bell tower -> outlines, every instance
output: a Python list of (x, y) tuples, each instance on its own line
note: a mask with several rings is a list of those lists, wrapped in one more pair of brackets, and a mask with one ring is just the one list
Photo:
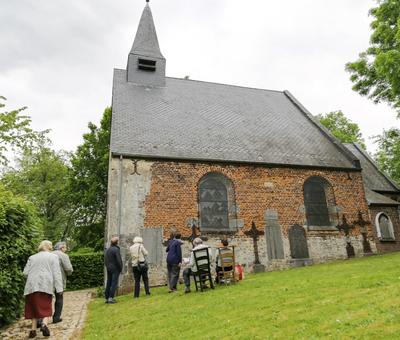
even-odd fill
[(143, 11), (137, 31), (134, 42), (128, 57), (127, 70), (127, 81), (138, 85), (160, 87), (165, 87), (165, 78), (166, 60), (160, 50), (152, 14), (149, 4), (149, 0), (146, 0), (146, 5)]

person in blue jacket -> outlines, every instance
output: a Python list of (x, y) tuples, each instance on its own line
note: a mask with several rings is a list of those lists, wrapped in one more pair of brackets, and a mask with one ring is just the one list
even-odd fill
[(174, 238), (169, 241), (166, 251), (167, 253), (167, 265), (168, 275), (169, 293), (176, 292), (182, 261), (182, 252), (181, 247), (182, 243), (181, 238), (181, 233), (175, 233)]

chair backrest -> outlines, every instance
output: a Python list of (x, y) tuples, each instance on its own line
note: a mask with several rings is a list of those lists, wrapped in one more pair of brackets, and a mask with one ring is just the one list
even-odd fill
[(234, 246), (228, 246), (226, 247), (218, 248), (219, 260), (220, 264), (222, 268), (231, 267), (233, 268), (235, 264)]
[(196, 250), (193, 250), (194, 258), (197, 269), (197, 271), (206, 272), (210, 272), (210, 262), (209, 249), (208, 247), (204, 247)]

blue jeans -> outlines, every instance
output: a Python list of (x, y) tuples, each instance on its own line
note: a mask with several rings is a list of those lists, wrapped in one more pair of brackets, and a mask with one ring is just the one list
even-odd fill
[(107, 280), (105, 292), (105, 299), (107, 300), (110, 298), (114, 298), (118, 283), (118, 279), (120, 274), (120, 272), (112, 271), (108, 271), (107, 269)]

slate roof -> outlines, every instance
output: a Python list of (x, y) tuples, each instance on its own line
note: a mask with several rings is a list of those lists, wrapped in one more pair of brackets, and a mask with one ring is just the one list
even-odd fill
[(126, 70), (115, 69), (113, 86), (111, 152), (120, 155), (188, 160), (239, 162), (355, 169), (354, 161), (355, 157), (314, 120), (308, 112), (287, 92), (274, 91), (166, 77), (166, 86), (161, 88), (140, 86), (126, 80)]
[(160, 58), (164, 58), (160, 50), (157, 36), (152, 14), (151, 10), (148, 4), (146, 4), (141, 17), (135, 39), (131, 49), (130, 53), (150, 57)]
[(367, 198), (368, 205), (381, 205), (396, 206), (400, 205), (400, 202), (390, 199), (390, 198), (375, 192), (367, 188), (365, 188), (366, 200)]
[(360, 161), (362, 170), (363, 178), (365, 186), (371, 190), (381, 192), (399, 192), (400, 188), (385, 174), (381, 171), (380, 171), (375, 163), (365, 150), (362, 149), (361, 146), (356, 143), (350, 143), (345, 145)]

